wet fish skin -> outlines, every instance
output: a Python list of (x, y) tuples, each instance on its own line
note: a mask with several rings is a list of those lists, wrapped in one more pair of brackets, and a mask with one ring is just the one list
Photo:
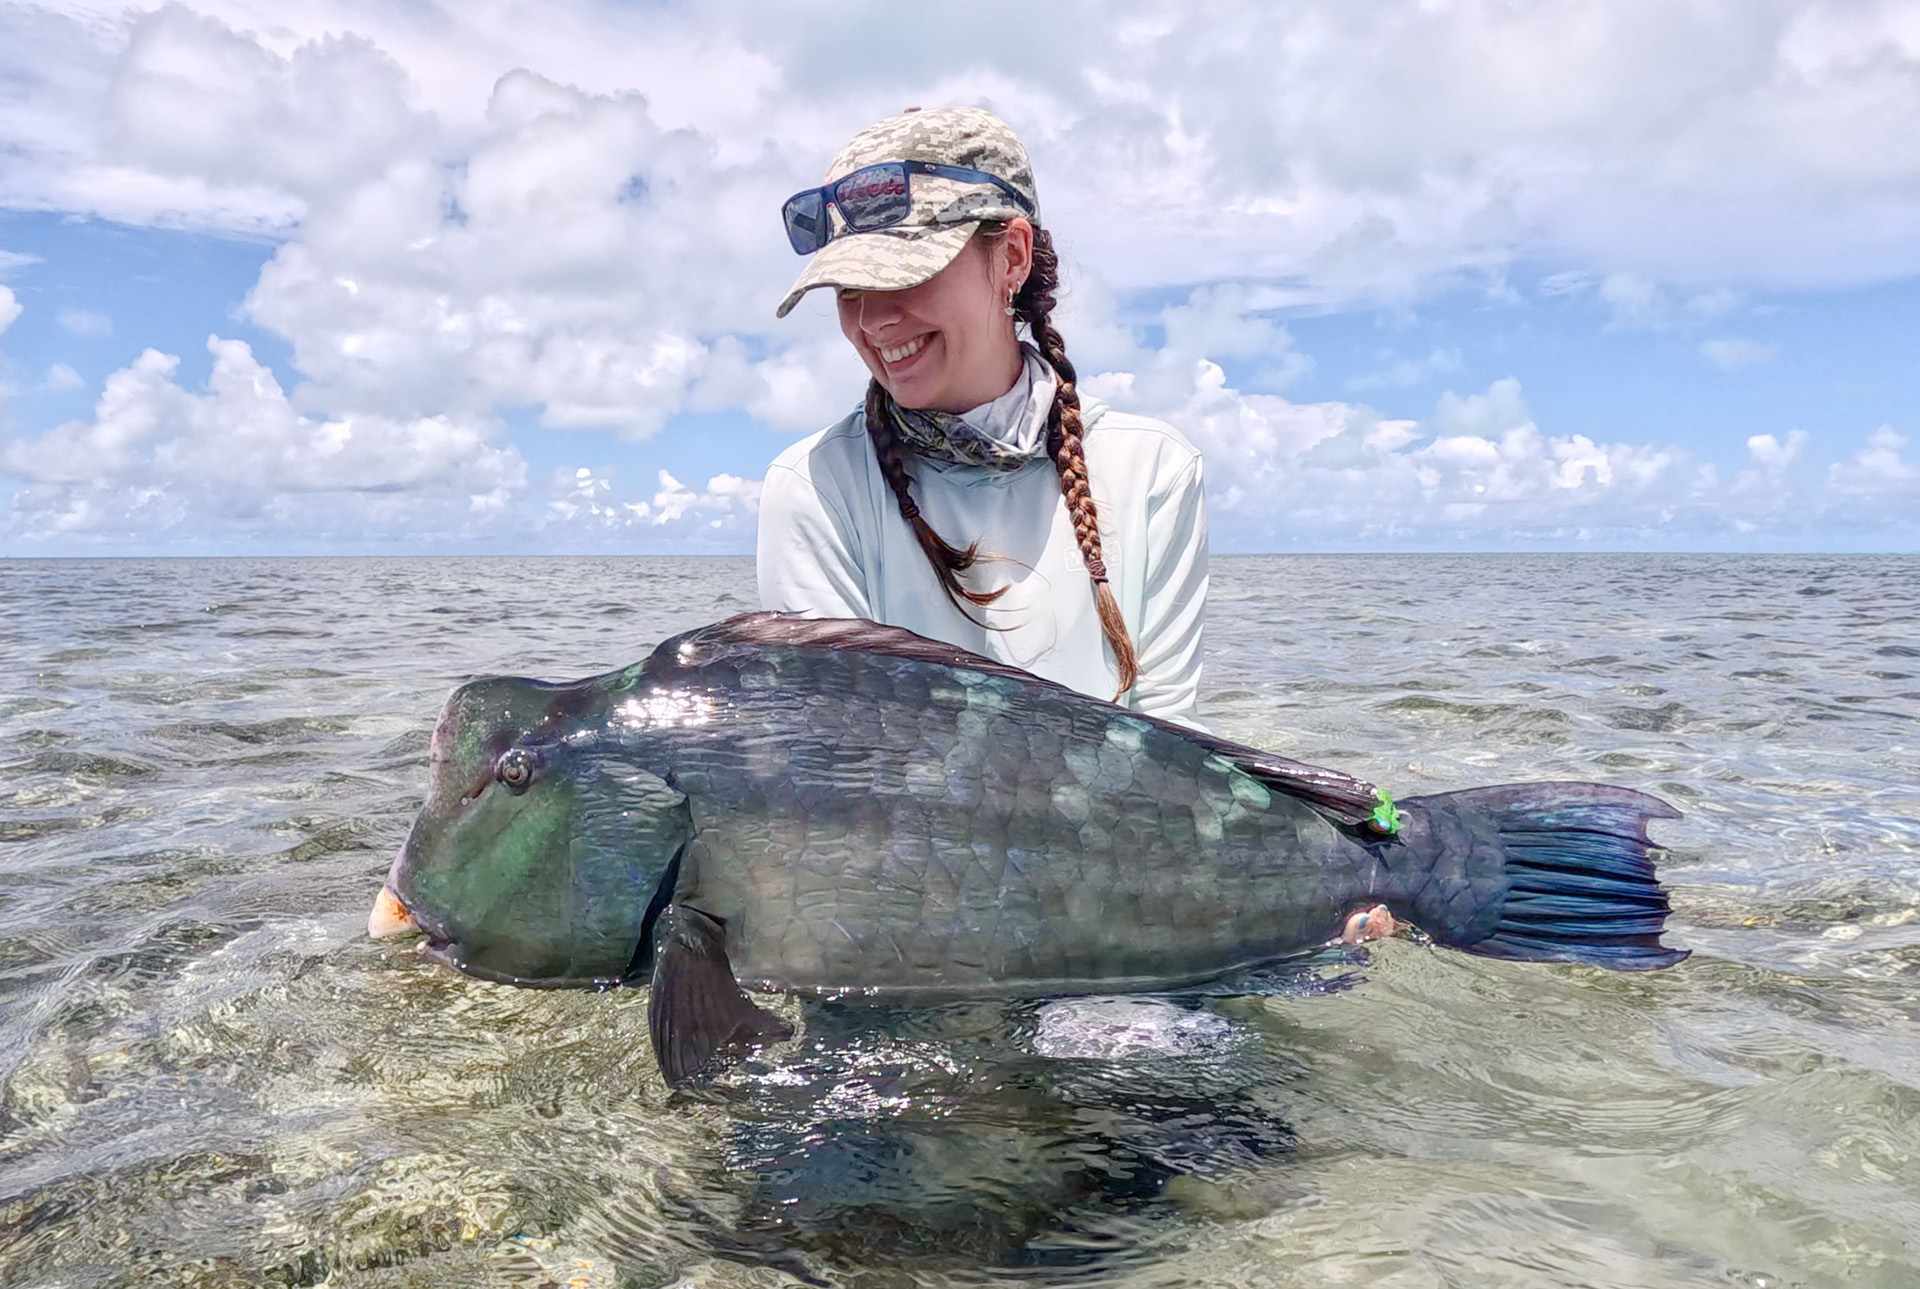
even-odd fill
[[(1685, 956), (1658, 945), (1666, 898), (1652, 878), (1646, 821), (1674, 814), (1656, 799), (1601, 785), (1520, 785), (1403, 802), (1401, 833), (1383, 838), (1362, 824), (1369, 786), (1154, 720), (888, 627), (750, 615), (668, 641), (637, 666), (563, 687), (493, 678), (457, 690), (435, 732), (434, 784), (388, 884), (456, 967), (522, 983), (603, 985), (653, 974), (656, 1050), (675, 1077), (729, 1045), (778, 1031), (733, 986), (886, 996), (1111, 992), (1195, 982), (1323, 944), (1353, 908), (1381, 901), (1443, 942), (1490, 955), (1660, 967)], [(501, 779), (509, 755), (536, 768), (523, 785)]]
[(732, 967), (752, 987), (885, 993), (979, 991), (1026, 993), (1140, 987), (1198, 978), (1326, 941), (1367, 886), (1373, 860), (1310, 805), (1273, 791), (1184, 733), (1064, 690), (968, 670), (941, 676), (915, 660), (848, 651), (824, 659), (799, 650), (731, 652), (702, 661), (697, 682), (735, 696), (728, 720), (683, 732), (673, 741), (674, 781), (689, 797), (696, 827), (674, 899), (725, 921)]

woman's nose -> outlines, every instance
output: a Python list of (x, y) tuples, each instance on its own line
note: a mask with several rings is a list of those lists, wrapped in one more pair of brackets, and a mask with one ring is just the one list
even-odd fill
[(889, 298), (892, 293), (884, 292), (861, 292), (857, 299), (856, 318), (862, 330), (870, 335), (881, 329), (898, 315), (898, 304)]

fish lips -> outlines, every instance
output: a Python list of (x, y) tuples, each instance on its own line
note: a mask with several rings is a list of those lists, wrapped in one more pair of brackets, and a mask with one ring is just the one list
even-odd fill
[(391, 885), (383, 885), (368, 918), (368, 935), (374, 939), (385, 939), (418, 929), (419, 925), (413, 914), (394, 892)]
[(388, 939), (411, 932), (417, 932), (426, 936), (425, 956), (458, 967), (458, 963), (450, 959), (451, 939), (432, 917), (414, 909), (395, 892), (390, 882), (382, 886), (368, 917), (368, 935), (374, 939)]
[(419, 932), (425, 936), (423, 956), (469, 974), (478, 974), (465, 965), (452, 937), (441, 922), (402, 896), (397, 888), (403, 884), (409, 857), (404, 845), (394, 858), (386, 880), (377, 896), (368, 920), (368, 934), (375, 939), (387, 939), (410, 932)]
[(403, 883), (408, 857), (404, 846), (394, 859), (387, 878), (377, 896), (368, 918), (368, 935), (375, 940), (387, 939), (416, 931), (426, 936), (422, 951), (425, 957), (470, 974), (479, 974), (466, 965), (444, 925), (403, 897), (396, 888)]

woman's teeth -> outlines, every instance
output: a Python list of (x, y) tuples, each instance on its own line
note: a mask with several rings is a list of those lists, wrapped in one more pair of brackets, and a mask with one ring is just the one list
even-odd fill
[(898, 362), (920, 351), (928, 341), (929, 337), (923, 335), (897, 348), (889, 349), (881, 347), (878, 351), (884, 362), (891, 364)]

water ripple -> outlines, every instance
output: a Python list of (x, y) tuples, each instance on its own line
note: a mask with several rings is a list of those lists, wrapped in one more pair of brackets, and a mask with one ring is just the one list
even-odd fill
[(630, 662), (670, 632), (753, 606), (752, 567), (740, 560), (217, 560), (0, 563), (0, 663), (15, 680), (0, 717), (0, 1284), (770, 1284), (798, 1275), (860, 1286), (999, 1283), (1560, 1286), (1911, 1286), (1920, 1273), (1920, 644), (1920, 561), (1907, 557), (1453, 556), (1218, 560), (1202, 714), (1221, 733), (1365, 775), (1404, 794), (1521, 778), (1594, 778), (1667, 795), (1687, 817), (1661, 826), (1686, 966), (1648, 977), (1487, 962), (1395, 941), (1374, 952), (1359, 984), (1197, 1002), (1221, 1044), (1162, 1058), (1045, 1060), (1037, 1011), (998, 1005), (855, 1014), (782, 1003), (803, 1033), (695, 1096), (667, 1093), (648, 1056), (643, 993), (541, 994), (472, 982), (362, 935), (367, 903), (419, 800), (432, 718), (448, 687), (478, 671), (573, 677)]

